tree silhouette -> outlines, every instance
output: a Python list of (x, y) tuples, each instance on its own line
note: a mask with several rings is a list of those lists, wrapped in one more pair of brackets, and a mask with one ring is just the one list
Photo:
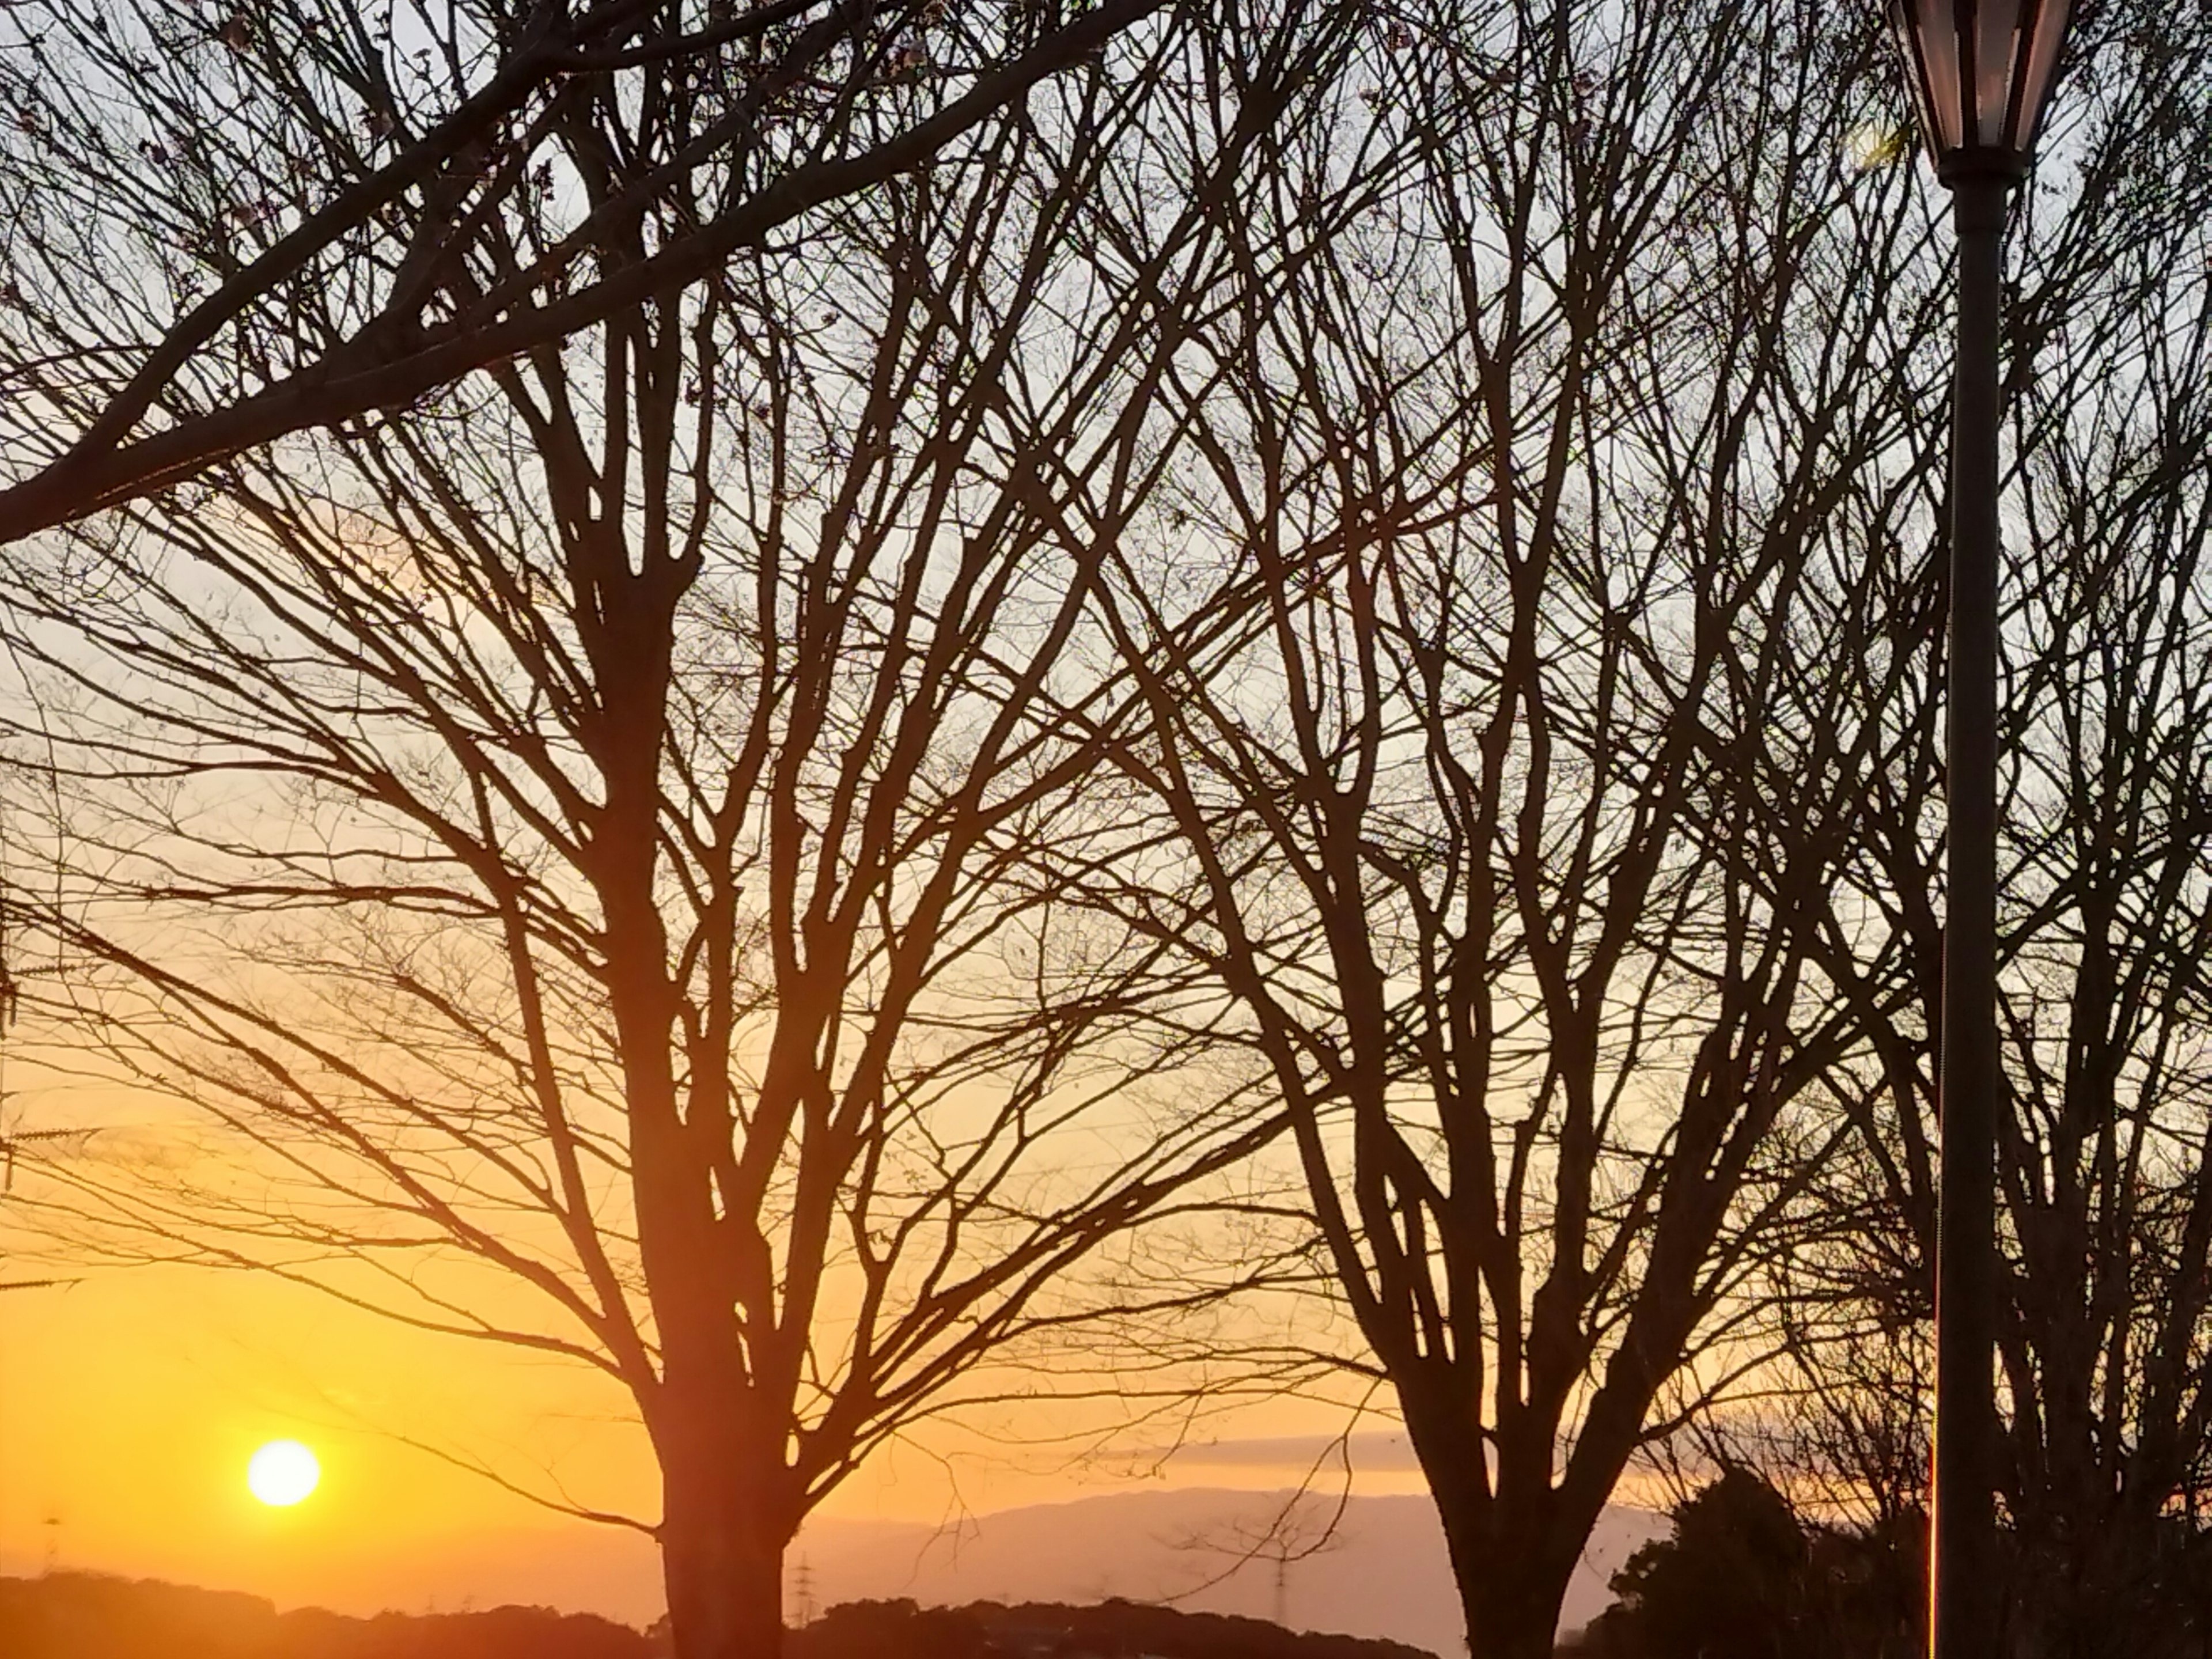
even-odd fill
[[(1771, 693), (1798, 663), (1858, 648), (1821, 628), (1814, 572), (1863, 588), (1860, 544), (1884, 525), (1849, 488), (1924, 430), (1925, 210), (1900, 171), (1838, 173), (1840, 139), (1891, 71), (1872, 24), (1838, 33), (1822, 9), (1450, 3), (1423, 9), (1378, 40), (1370, 84), (1295, 137), (1237, 224), (1244, 258), (1305, 236), (1314, 251), (1277, 291), (1257, 292), (1209, 337), (1218, 373), (1169, 388), (1194, 435), (1170, 510), (1122, 562), (1110, 594), (1128, 660), (1147, 677), (1152, 729), (1114, 756), (1156, 805), (1188, 861), (1167, 881), (1151, 866), (1098, 902), (1205, 964), (1283, 1097), (1350, 1369), (1389, 1383), (1442, 1516), (1474, 1651), (1487, 1659), (1542, 1659), (1590, 1532), (1633, 1455), (1779, 1339), (1759, 1276), (1843, 1127), (1820, 1097), (1827, 1073), (1867, 1039), (1796, 924), (1848, 853), (1867, 755), (1834, 750), (1822, 726), (1777, 726)], [(1194, 566), (1244, 603), (1233, 621), (1187, 601)], [(1758, 773), (1768, 758), (1799, 780), (1778, 823)]]
[[(932, 170), (852, 200), (814, 227), (808, 258), (751, 258), (671, 304), (642, 300), (566, 343), (541, 343), (432, 405), (209, 476), (221, 492), (188, 508), (146, 501), (0, 568), (16, 667), (8, 718), (57, 807), (43, 834), (16, 813), (17, 858), (58, 871), (55, 896), (9, 895), (18, 935), (51, 940), (69, 971), (25, 981), (26, 1048), (191, 1105), (236, 1158), (76, 1173), (81, 1206), (117, 1245), (286, 1273), (424, 1328), (577, 1360), (628, 1390), (659, 1460), (661, 1515), (624, 1518), (534, 1487), (541, 1499), (654, 1534), (682, 1659), (766, 1659), (778, 1647), (783, 1551), (805, 1515), (878, 1445), (957, 1401), (1143, 1397), (1139, 1376), (1103, 1377), (1063, 1334), (1143, 1323), (1143, 1363), (1170, 1364), (1173, 1316), (1271, 1268), (1253, 1256), (1211, 1276), (1132, 1239), (1243, 1194), (1221, 1176), (1278, 1129), (1249, 1082), (1137, 1005), (1188, 994), (1157, 941), (1105, 927), (1040, 873), (1121, 833), (1084, 786), (1141, 700), (1083, 628), (1110, 544), (1065, 550), (1060, 513), (1086, 474), (1151, 466), (1150, 387), (1223, 273), (1212, 210), (1345, 37), (1336, 15), (1270, 13), (1122, 40), (1117, 58), (973, 130)], [(630, 199), (605, 156), (652, 152), (666, 111), (610, 97), (576, 104), (552, 135), (611, 205)], [(676, 193), (594, 233), (642, 264), (713, 205)], [(1173, 206), (1133, 224), (1116, 215), (1182, 168)], [(1186, 76), (1238, 79), (1235, 112), (1184, 95)]]
[(25, 0), (0, 9), (0, 213), (11, 227), (0, 261), (0, 544), (191, 479), (210, 464), (299, 433), (404, 409), (460, 379), (714, 282), (734, 258), (805, 245), (824, 207), (911, 173), (1159, 9), (1159, 0), (1113, 0), (1073, 14), (1019, 0), (762, 0), (762, 3), (446, 0), (292, 0), (215, 8), (181, 0)]

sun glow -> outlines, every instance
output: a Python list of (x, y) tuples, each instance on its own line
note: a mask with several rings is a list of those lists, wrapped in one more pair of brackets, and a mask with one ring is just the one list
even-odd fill
[(248, 1488), (261, 1503), (274, 1507), (288, 1507), (300, 1503), (314, 1491), (319, 1480), (319, 1463), (311, 1449), (296, 1440), (281, 1439), (263, 1444), (250, 1458), (246, 1476)]
[(1862, 173), (1893, 165), (1908, 155), (1911, 137), (1906, 128), (1892, 122), (1863, 121), (1853, 125), (1844, 136), (1844, 147), (1846, 161), (1854, 171)]

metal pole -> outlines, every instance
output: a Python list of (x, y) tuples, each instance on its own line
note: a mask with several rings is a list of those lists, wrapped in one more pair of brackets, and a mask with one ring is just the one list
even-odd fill
[(1952, 180), (1960, 261), (1951, 483), (1952, 538), (1948, 683), (1948, 897), (1944, 945), (1939, 1106), (1942, 1152), (1936, 1277), (1936, 1370), (1929, 1629), (1932, 1659), (1997, 1659), (2000, 1607), (1994, 1493), (1998, 1446), (1994, 1390), (1996, 1320), (1995, 1154), (2000, 1079), (1995, 1002), (1995, 855), (1996, 822), (1997, 459), (2001, 246), (2009, 179), (1978, 172)]

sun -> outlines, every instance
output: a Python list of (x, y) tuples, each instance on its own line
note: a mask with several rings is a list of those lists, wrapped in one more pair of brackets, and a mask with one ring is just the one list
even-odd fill
[(250, 1492), (263, 1504), (275, 1507), (287, 1507), (299, 1504), (314, 1491), (319, 1480), (320, 1467), (313, 1452), (301, 1442), (281, 1438), (264, 1444), (253, 1453), (247, 1465), (246, 1481)]

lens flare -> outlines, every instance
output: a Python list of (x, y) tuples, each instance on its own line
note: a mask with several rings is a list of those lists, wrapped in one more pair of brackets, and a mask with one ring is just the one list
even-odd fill
[(1844, 136), (1844, 147), (1846, 163), (1855, 171), (1863, 172), (1894, 165), (1909, 154), (1910, 135), (1906, 130), (1893, 123), (1864, 121), (1854, 125)]

